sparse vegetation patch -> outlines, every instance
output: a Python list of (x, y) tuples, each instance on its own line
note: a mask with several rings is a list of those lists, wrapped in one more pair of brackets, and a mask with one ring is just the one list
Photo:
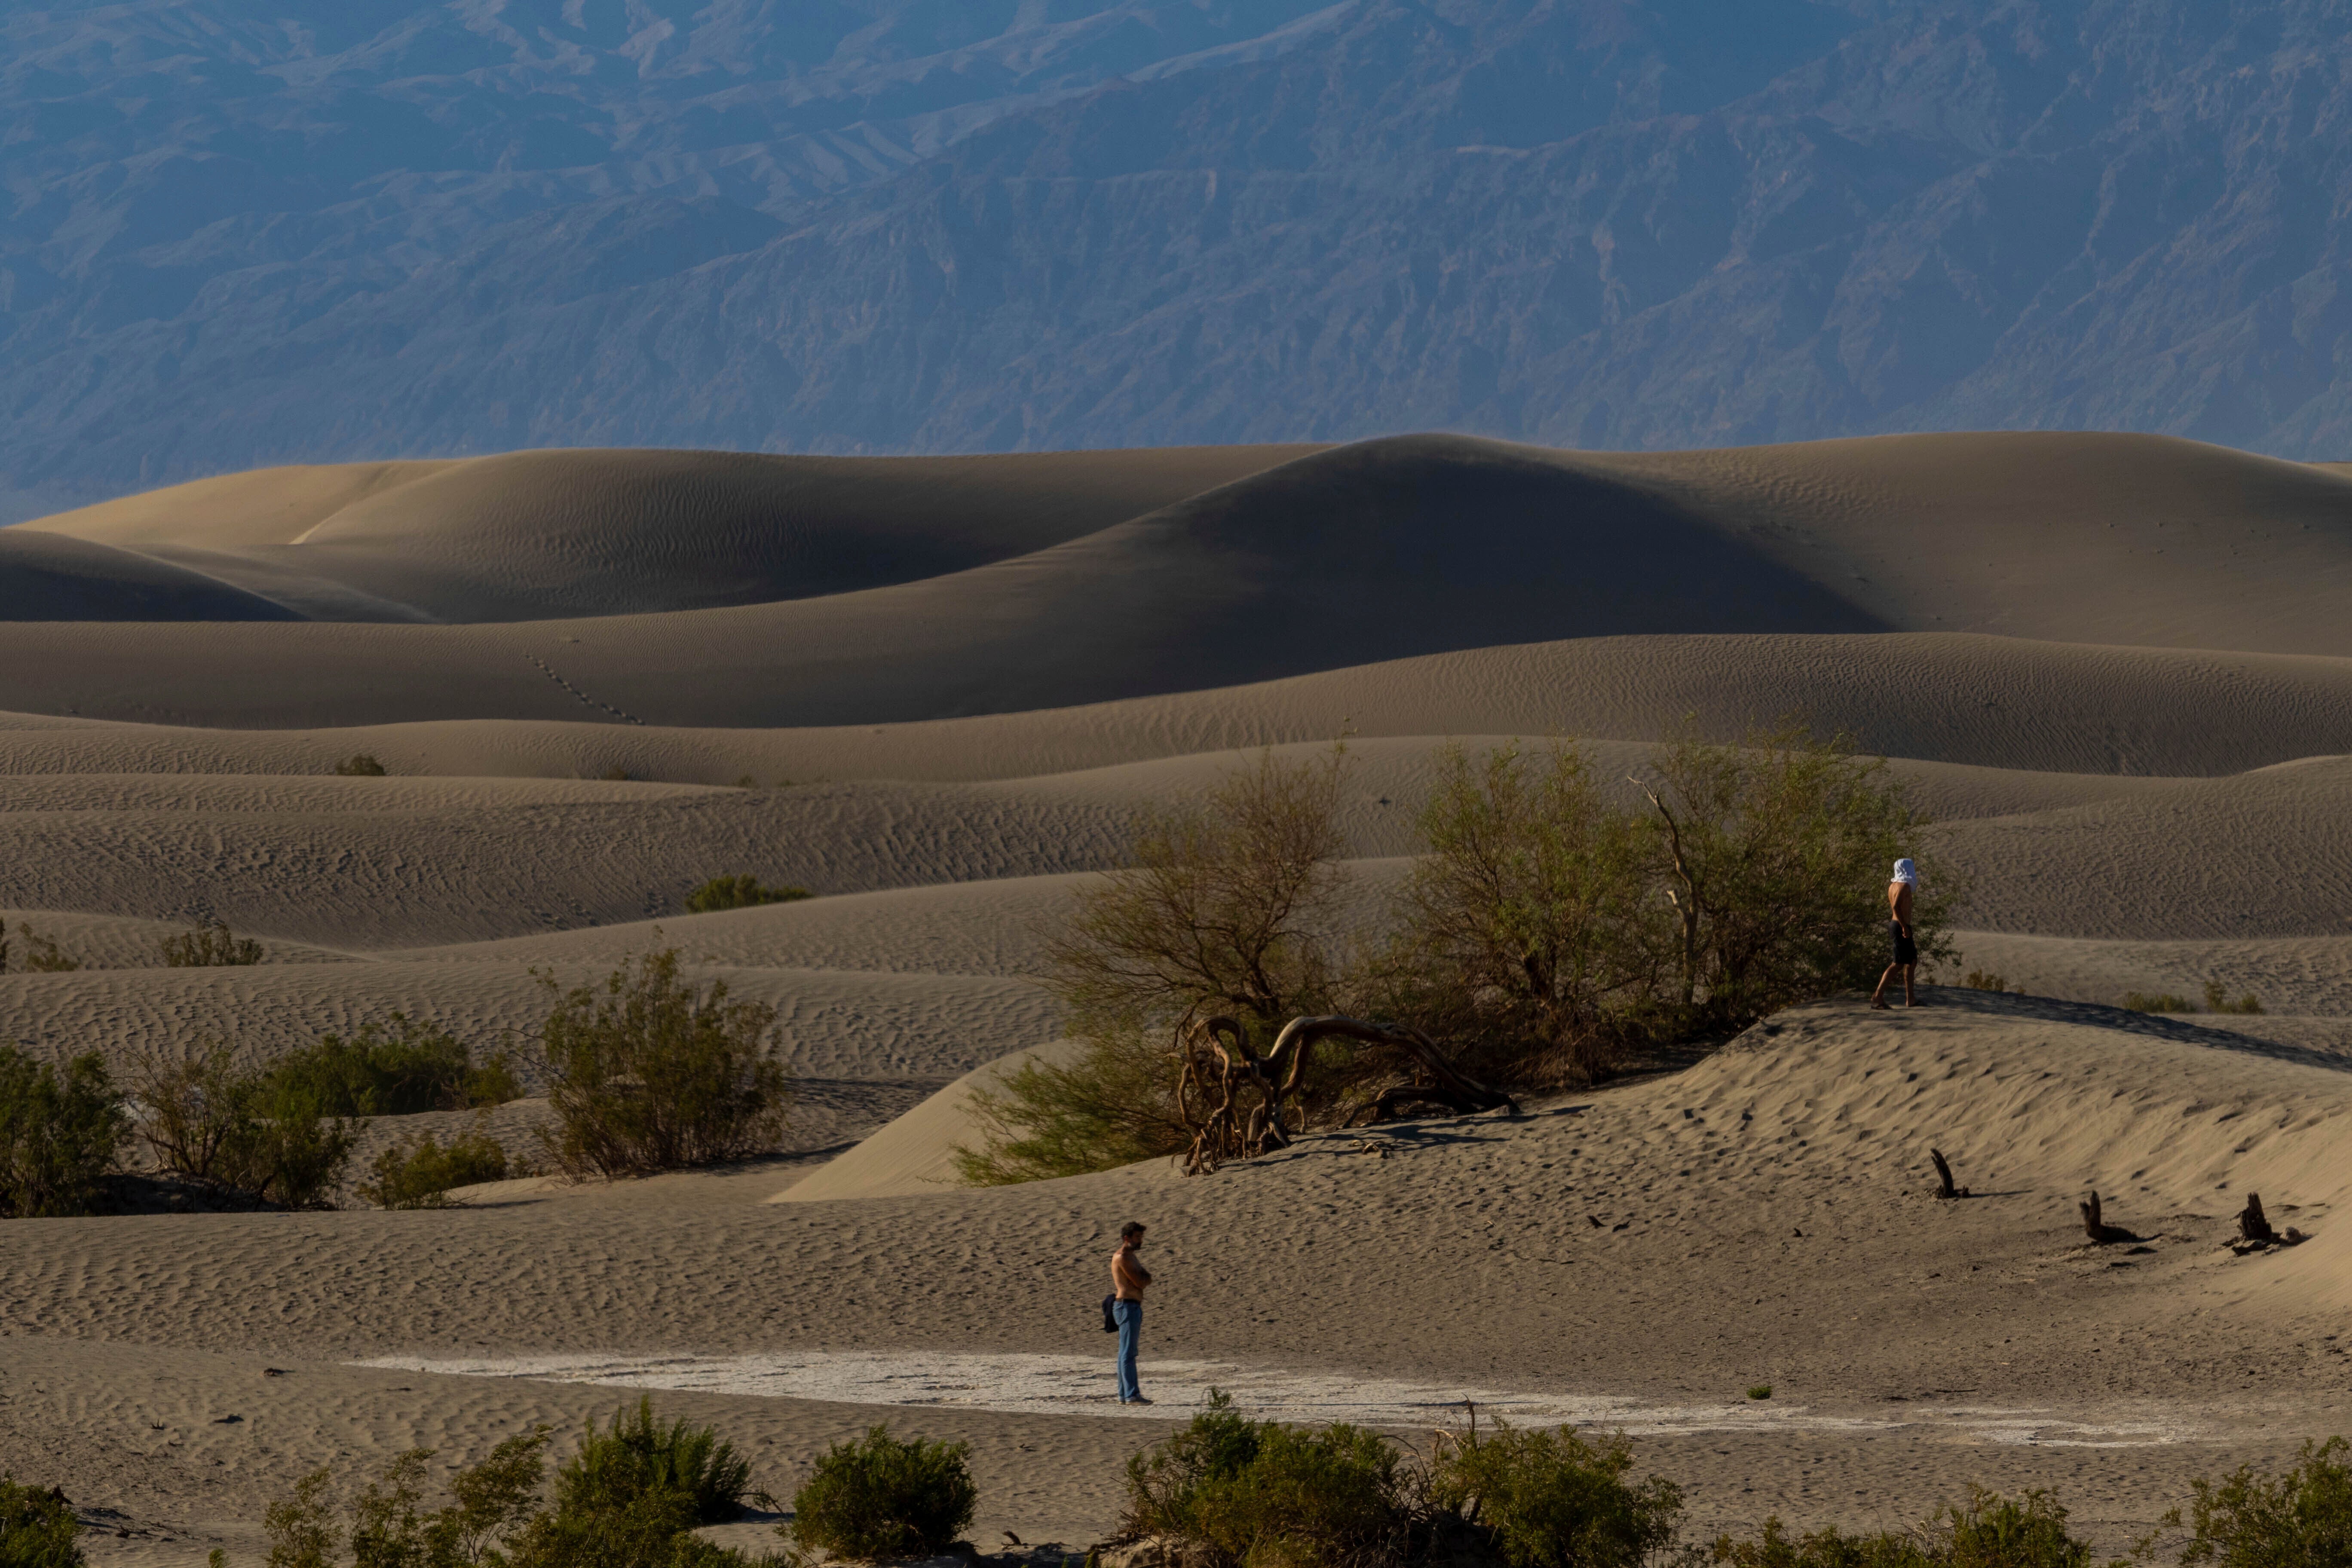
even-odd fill
[(339, 776), (386, 777), (387, 771), (380, 760), (372, 753), (361, 752), (342, 760), (335, 765), (334, 773)]
[(521, 1090), (509, 1058), (503, 1050), (477, 1066), (468, 1047), (444, 1029), (395, 1011), (385, 1023), (369, 1022), (348, 1038), (328, 1033), (312, 1045), (279, 1058), (269, 1069), (274, 1083), (315, 1100), (325, 1113), (353, 1118), (487, 1107), (520, 1098)]
[(444, 1145), (428, 1132), (383, 1150), (373, 1163), (370, 1181), (358, 1186), (360, 1196), (388, 1210), (446, 1207), (446, 1194), (455, 1189), (530, 1173), (528, 1169), (509, 1160), (501, 1143), (479, 1128), (455, 1135)]
[(255, 965), (262, 963), (265, 953), (258, 941), (236, 938), (224, 921), (206, 921), (181, 933), (163, 939), (161, 949), (165, 965), (176, 968)]
[(271, 1064), (256, 1062), (227, 1041), (205, 1040), (184, 1058), (152, 1053), (142, 1061), (131, 1092), (141, 1113), (136, 1131), (159, 1171), (239, 1194), (256, 1204), (296, 1207), (329, 1207), (353, 1150), (362, 1123), (329, 1110), (310, 1085), (278, 1078)]
[(685, 904), (689, 913), (709, 913), (809, 899), (814, 896), (809, 889), (798, 886), (763, 884), (751, 875), (728, 875), (711, 879), (689, 892)]

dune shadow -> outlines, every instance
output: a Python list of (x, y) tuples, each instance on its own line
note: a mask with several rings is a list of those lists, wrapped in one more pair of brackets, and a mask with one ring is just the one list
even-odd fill
[(2188, 1021), (2177, 1016), (2146, 1013), (2102, 1004), (1949, 986), (1922, 986), (1923, 1012), (1954, 1012), (2066, 1024), (2263, 1057), (2340, 1073), (2352, 1071), (2352, 1061), (2341, 1056)]

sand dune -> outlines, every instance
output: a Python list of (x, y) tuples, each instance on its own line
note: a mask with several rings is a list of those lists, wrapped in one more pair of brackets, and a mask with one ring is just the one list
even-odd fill
[(200, 573), (80, 539), (19, 527), (0, 530), (0, 620), (46, 622), (117, 622), (184, 620), (213, 622), (292, 620), (299, 617), (283, 606)]
[[(919, 483), (873, 469), (887, 526), (861, 510), (865, 481), (810, 481), (844, 509), (808, 535), (748, 521), (741, 475), (782, 459), (541, 454), (427, 473), (304, 528), (320, 544), (259, 546), (272, 572), (296, 549), (394, 552), (416, 574), (472, 572), (480, 582), (557, 584), (563, 597), (524, 626), (161, 626), (32, 644), (0, 627), (0, 707), (144, 720), (282, 727), (479, 717), (765, 725), (889, 721), (1039, 709), (1238, 684), (1405, 657), (1558, 638), (1910, 631), (2341, 656), (2352, 652), (2336, 609), (2352, 571), (2352, 482), (2325, 470), (2145, 437), (1907, 437), (1750, 452), (1602, 458), (1441, 437), (1398, 437), (1293, 457), (1276, 450), (1103, 457), (1072, 499), (1049, 479), (1078, 459), (988, 459), (1036, 470), (995, 490), (951, 466)], [(136, 524), (84, 513), (47, 526), (151, 548), (163, 504), (148, 499)], [(399, 512), (397, 497), (456, 488), (468, 500)], [(385, 574), (345, 589), (433, 598)], [(904, 531), (962, 541), (897, 552)], [(674, 555), (693, 589), (656, 587)], [(199, 646), (211, 684), (190, 679), (187, 658)], [(680, 603), (736, 606), (625, 615)], [(717, 562), (727, 584), (695, 576)]]
[[(611, 1185), (506, 1183), (452, 1210), (0, 1222), (0, 1468), (56, 1479), (145, 1531), (105, 1547), (123, 1564), (256, 1550), (261, 1508), (322, 1458), (364, 1471), (417, 1440), (470, 1458), (520, 1422), (605, 1409), (616, 1390), (407, 1370), (424, 1363), (694, 1382), (661, 1402), (735, 1434), (782, 1490), (819, 1445), (888, 1412), (906, 1430), (975, 1439), (989, 1523), (1085, 1542), (1108, 1528), (1118, 1459), (1151, 1426), (1089, 1415), (1102, 1255), (1120, 1218), (1148, 1219), (1159, 1261), (1149, 1350), (1172, 1390), (1227, 1380), (1294, 1414), (1344, 1396), (1389, 1413), (1475, 1388), (1550, 1413), (1651, 1413), (1643, 1455), (1688, 1484), (1703, 1521), (1899, 1524), (1971, 1482), (2053, 1486), (2116, 1550), (2204, 1474), (2345, 1424), (2342, 1131), (2352, 1110), (2352, 481), (2341, 473), (2149, 437), (1925, 437), (1722, 453), (1570, 454), (1439, 437), (1297, 448), (863, 462), (674, 453), (555, 453), (226, 477), (0, 533), (0, 613), (61, 562), (89, 585), (84, 620), (0, 626), (0, 889), (16, 961), (0, 983), (0, 1039), (130, 1065), (220, 1035), (274, 1051), (404, 1010), (489, 1050), (538, 1026), (550, 996), (656, 947), (779, 1011), (777, 1047), (803, 1089), (789, 1152), (743, 1167)], [(2035, 994), (1931, 989), (1920, 1012), (1873, 1015), (1849, 997), (1781, 1014), (1692, 1067), (1492, 1117), (1329, 1137), (1196, 1181), (1159, 1163), (1011, 1190), (943, 1185), (973, 1083), (1061, 1037), (1039, 970), (1046, 936), (1146, 804), (1207, 787), (1260, 746), (1308, 757), (1346, 735), (1347, 923), (1370, 935), (1411, 858), (1439, 746), (1581, 736), (1621, 801), (1656, 737), (1684, 721), (1714, 740), (1791, 714), (1858, 735), (1945, 825), (1948, 862), (1972, 883), (1959, 957)], [(257, 967), (158, 968), (163, 934), (215, 915), (268, 945)], [(814, 889), (811, 900), (688, 917), (688, 889), (736, 871)], [(2246, 1189), (2315, 1238), (2284, 1254), (2238, 1257), (2223, 1246)], [(2209, 980), (2265, 1014), (2162, 1017), (2105, 1007), (2133, 990), (2200, 998)], [(2073, 1205), (2094, 1185), (2141, 1244), (2088, 1247)], [(551, 1112), (527, 1099), (488, 1123), (520, 1152)], [(85, 968), (22, 973), (26, 932), (47, 934)], [(1980, 1197), (1927, 1198), (1930, 1142)], [(465, 1117), (380, 1119), (366, 1151)], [(333, 776), (358, 752), (391, 776)]]
[(320, 619), (474, 622), (644, 613), (804, 597), (939, 575), (1055, 545), (1314, 450), (1308, 447), (1215, 447), (995, 457), (864, 460), (704, 452), (574, 450), (518, 453), (458, 461), (271, 469), (194, 482), (41, 520), (51, 531), (194, 564)]

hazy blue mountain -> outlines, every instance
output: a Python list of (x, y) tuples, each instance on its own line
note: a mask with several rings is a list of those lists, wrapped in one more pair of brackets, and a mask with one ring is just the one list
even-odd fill
[(1662, 447), (1929, 428), (2077, 426), (2167, 431), (2302, 457), (2352, 455), (2347, 258), (2352, 0), (137, 0), (10, 10), (0, 21), (0, 488), (86, 496), (262, 463), (601, 443), (870, 453), (1345, 437), (1433, 426), (1588, 447)]

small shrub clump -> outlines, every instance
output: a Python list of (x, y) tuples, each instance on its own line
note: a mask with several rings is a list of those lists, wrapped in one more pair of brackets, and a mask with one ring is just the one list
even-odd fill
[(329, 1110), (308, 1085), (278, 1078), (270, 1064), (257, 1064), (229, 1043), (207, 1039), (184, 1058), (152, 1054), (142, 1061), (131, 1093), (144, 1113), (136, 1129), (159, 1170), (242, 1194), (256, 1204), (298, 1208), (329, 1206), (353, 1151), (361, 1123)]
[(130, 1131), (130, 1119), (100, 1057), (93, 1053), (75, 1058), (61, 1072), (47, 1062), (38, 1062), (13, 1047), (0, 1046), (0, 1215), (24, 1218), (89, 1214)]
[(1632, 1568), (1670, 1552), (1676, 1541), (1683, 1504), (1679, 1488), (1659, 1477), (1630, 1483), (1633, 1455), (1622, 1435), (1589, 1444), (1571, 1428), (1517, 1430), (1505, 1426), (1485, 1436), (1473, 1430), (1446, 1445), (1432, 1472), (1431, 1500), (1475, 1531), (1508, 1568), (1595, 1568), (1621, 1564)]
[[(347, 1549), (352, 1568), (753, 1568), (772, 1559), (753, 1560), (688, 1533), (699, 1523), (728, 1517), (744, 1496), (747, 1479), (730, 1447), (707, 1429), (656, 1425), (646, 1409), (637, 1423), (587, 1434), (583, 1450), (558, 1469), (553, 1502), (541, 1500), (549, 1432), (543, 1426), (503, 1441), (482, 1462), (454, 1473), (446, 1485), (452, 1500), (434, 1510), (424, 1507), (429, 1449), (404, 1453), (337, 1518), (327, 1469), (315, 1470), (268, 1510), (268, 1568), (335, 1568)], [(735, 1488), (732, 1500), (708, 1507), (686, 1478), (695, 1475)]]
[(349, 1038), (325, 1034), (315, 1044), (280, 1058), (270, 1070), (274, 1082), (310, 1097), (329, 1114), (360, 1117), (471, 1109), (504, 1103), (521, 1095), (509, 1057), (501, 1052), (478, 1067), (468, 1047), (446, 1031), (394, 1011), (386, 1025), (371, 1021)]
[(187, 931), (163, 939), (160, 946), (166, 966), (176, 968), (257, 965), (263, 961), (264, 950), (257, 941), (236, 938), (225, 922), (215, 920), (199, 923)]
[(415, 1209), (447, 1207), (446, 1194), (455, 1189), (529, 1173), (528, 1169), (509, 1161), (501, 1144), (479, 1129), (453, 1136), (445, 1146), (429, 1132), (412, 1142), (404, 1141), (382, 1151), (372, 1165), (372, 1179), (357, 1188), (362, 1197), (385, 1209)]
[(614, 972), (602, 986), (561, 990), (550, 974), (539, 978), (557, 1001), (541, 1034), (551, 1103), (559, 1125), (541, 1134), (549, 1156), (566, 1173), (615, 1178), (713, 1163), (772, 1151), (782, 1143), (789, 1101), (789, 1077), (768, 1049), (776, 1010), (771, 1005), (731, 999), (723, 980), (707, 993), (679, 978), (677, 951), (665, 949)]
[(730, 875), (710, 879), (689, 893), (685, 903), (689, 913), (716, 912), (810, 899), (814, 896), (809, 889), (798, 886), (761, 884), (753, 875)]
[(2091, 1547), (2066, 1532), (2067, 1511), (2045, 1492), (2033, 1491), (2013, 1500), (1978, 1488), (1966, 1507), (1946, 1506), (1916, 1531), (1851, 1536), (1831, 1529), (1791, 1539), (1777, 1517), (1768, 1519), (1759, 1538), (1738, 1542), (1722, 1536), (1713, 1544), (1712, 1560), (1737, 1568), (2094, 1568)]
[(65, 952), (55, 940), (26, 928), (24, 933), (27, 950), (24, 966), (26, 973), (72, 973), (83, 968), (81, 963)]
[(1156, 1448), (1129, 1458), (1128, 1530), (1183, 1544), (1183, 1558), (1209, 1568), (1330, 1568), (1402, 1558), (1414, 1520), (1413, 1479), (1406, 1473), (1400, 1450), (1376, 1433), (1342, 1423), (1314, 1430), (1249, 1420), (1232, 1411), (1227, 1397), (1213, 1394), (1209, 1409)]
[(339, 776), (386, 777), (387, 771), (380, 760), (372, 753), (359, 752), (340, 762), (335, 765), (334, 773)]
[(616, 1410), (609, 1427), (600, 1433), (591, 1421), (580, 1449), (558, 1475), (558, 1510), (582, 1513), (625, 1509), (647, 1493), (670, 1493), (685, 1500), (692, 1524), (718, 1523), (739, 1517), (747, 1500), (773, 1501), (751, 1490), (749, 1463), (710, 1427), (694, 1427), (681, 1418), (664, 1427), (654, 1416), (649, 1397), (642, 1397), (635, 1411)]
[(2004, 976), (1979, 969), (1971, 969), (1967, 974), (1963, 983), (1967, 988), (1995, 993), (2006, 993), (2011, 989)]
[[(2282, 1476), (2271, 1477), (2244, 1467), (2217, 1484), (2202, 1478), (2193, 1481), (2190, 1534), (2179, 1560), (2185, 1564), (2213, 1563), (2221, 1568), (2331, 1568), (2352, 1563), (2352, 1467), (2347, 1467), (2347, 1441), (2339, 1436), (2318, 1444), (2305, 1442), (2297, 1464)], [(2181, 1521), (2176, 1509), (2166, 1522), (2177, 1528)]]
[[(2129, 991), (2122, 1003), (2126, 1010), (2151, 1014), (2194, 1015), (2201, 1011), (2197, 1003), (2187, 997), (2168, 993), (2148, 994)], [(2220, 982), (2208, 981), (2203, 989), (2203, 1012), (2219, 1015), (2259, 1016), (2264, 1009), (2256, 994), (2249, 993), (2231, 1002)]]
[(60, 1491), (20, 1485), (5, 1475), (0, 1475), (0, 1563), (9, 1568), (83, 1568), (85, 1560), (78, 1541), (80, 1526), (70, 1504)]
[(831, 1446), (793, 1498), (789, 1538), (803, 1552), (828, 1552), (839, 1557), (866, 1560), (937, 1555), (953, 1545), (970, 1527), (977, 1508), (977, 1489), (968, 1469), (968, 1444), (893, 1438), (886, 1425), (877, 1425), (863, 1438)]

